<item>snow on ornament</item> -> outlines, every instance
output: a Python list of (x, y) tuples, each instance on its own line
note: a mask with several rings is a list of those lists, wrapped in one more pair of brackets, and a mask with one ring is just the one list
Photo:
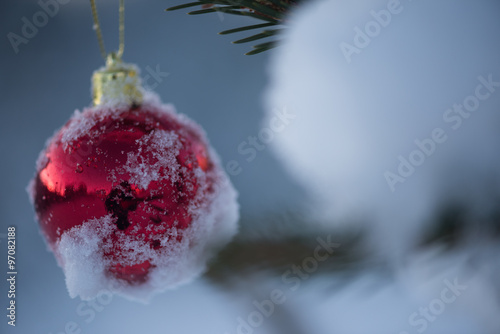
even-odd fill
[(111, 291), (133, 299), (148, 300), (153, 294), (189, 281), (204, 271), (207, 261), (234, 236), (237, 228), (238, 213), (237, 194), (220, 165), (218, 156), (210, 146), (202, 129), (186, 116), (176, 113), (172, 105), (162, 105), (155, 94), (141, 90), (137, 67), (122, 62), (119, 57), (109, 54), (106, 66), (93, 74), (94, 106), (75, 113), (67, 123), (49, 139), (37, 162), (36, 174), (30, 185), (30, 194), (43, 235), (64, 272), (70, 296), (91, 299), (103, 290)]

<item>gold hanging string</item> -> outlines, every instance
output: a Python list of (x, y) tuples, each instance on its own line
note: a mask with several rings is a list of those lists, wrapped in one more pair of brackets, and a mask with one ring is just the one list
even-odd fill
[[(101, 27), (99, 21), (96, 4), (95, 5), (95, 0), (90, 0), (91, 7), (94, 24), (94, 29), (95, 29), (99, 45), (101, 55), (106, 61), (107, 55), (105, 48)], [(124, 0), (120, 0), (119, 7), (119, 48), (117, 54), (117, 58), (121, 59), (124, 51)]]
[(140, 105), (143, 99), (143, 95), (139, 77), (137, 72), (137, 68), (135, 65), (123, 63), (121, 58), (124, 51), (124, 0), (119, 0), (119, 48), (117, 52), (112, 52), (107, 55), (104, 48), (103, 40), (96, 9), (95, 0), (90, 0), (97, 35), (102, 54), (106, 62), (106, 66), (94, 72), (92, 79), (92, 94), (94, 107), (105, 104), (116, 106), (119, 103), (125, 103), (130, 106), (134, 106)]
[(121, 58), (123, 54), (124, 50), (124, 4), (124, 0), (120, 0), (119, 9), (119, 49), (117, 53), (118, 58), (122, 59)]
[(107, 55), (107, 53), (106, 52), (101, 29), (99, 22), (95, 0), (90, 0), (92, 13), (94, 24), (94, 29), (96, 32), (97, 37), (99, 45), (101, 55), (105, 60)]

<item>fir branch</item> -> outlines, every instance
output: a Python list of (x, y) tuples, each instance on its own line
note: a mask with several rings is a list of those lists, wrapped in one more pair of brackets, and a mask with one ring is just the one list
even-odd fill
[(319, 246), (318, 240), (332, 240), (340, 245), (319, 265), (315, 275), (344, 273), (354, 272), (367, 267), (367, 262), (371, 261), (375, 264), (369, 257), (362, 245), (364, 239), (361, 235), (333, 236), (325, 234), (298, 237), (292, 236), (279, 240), (265, 238), (252, 240), (237, 239), (225, 248), (211, 265), (205, 276), (212, 282), (220, 286), (230, 288), (247, 280), (251, 275), (264, 273), (271, 277), (280, 277), (293, 265), (300, 265), (305, 258), (314, 256), (315, 249)]
[[(327, 275), (346, 278), (332, 283), (346, 285), (350, 278), (365, 270), (375, 270), (384, 276), (392, 274), (388, 264), (369, 249), (365, 233), (349, 231), (316, 231), (311, 227), (320, 225), (312, 223), (304, 213), (287, 211), (259, 217), (243, 217), (241, 223), (241, 230), (237, 238), (219, 253), (218, 257), (210, 265), (205, 277), (218, 286), (228, 289), (240, 286), (257, 275), (279, 278), (293, 265), (300, 265), (306, 257), (311, 257), (320, 243), (318, 240), (330, 240), (340, 245), (325, 260), (318, 264), (318, 269), (310, 276), (321, 277)], [(492, 232), (488, 235), (494, 240), (500, 240), (500, 211), (478, 226), (465, 224), (466, 213), (454, 205), (444, 209), (432, 226), (417, 241), (417, 251), (427, 248), (438, 248), (445, 252), (464, 245), (468, 234), (475, 228), (486, 229)], [(335, 285), (330, 290), (337, 291), (339, 286)]]
[(268, 42), (260, 44), (253, 46), (254, 50), (251, 51), (246, 53), (245, 55), (254, 55), (268, 50), (277, 46), (278, 41), (270, 41), (272, 42)]
[[(300, 1), (290, 0), (200, 0), (179, 5), (167, 8), (166, 11), (170, 11), (193, 7), (201, 5), (201, 9), (188, 12), (189, 15), (197, 15), (218, 12), (233, 15), (250, 17), (267, 22), (265, 23), (252, 25), (226, 30), (219, 33), (223, 35), (261, 28), (265, 28), (277, 25), (282, 25), (286, 16), (291, 9), (297, 5)], [(284, 29), (275, 29), (273, 30), (265, 30), (260, 33), (234, 41), (234, 44), (244, 43), (276, 35), (282, 32)], [(278, 45), (278, 40), (272, 41), (255, 45), (251, 51), (246, 53), (246, 55), (254, 55), (268, 50)]]
[(262, 24), (259, 24), (237, 28), (232, 29), (223, 31), (218, 34), (223, 35), (235, 33), (244, 31), (256, 29), (263, 28), (275, 25), (274, 23), (266, 23)]
[(231, 10), (237, 9), (241, 8), (238, 6), (227, 6), (223, 7), (213, 7), (199, 10), (188, 12), (188, 15), (196, 15), (214, 12), (221, 11), (225, 11), (227, 12)]
[(183, 4), (176, 6), (171, 7), (166, 9), (166, 11), (172, 11), (187, 8), (201, 5), (201, 1), (197, 1), (195, 2), (194, 2)]
[(235, 44), (247, 43), (248, 42), (253, 41), (271, 36), (278, 34), (281, 30), (282, 29), (277, 29), (273, 30), (266, 30), (261, 33), (245, 38), (232, 42)]

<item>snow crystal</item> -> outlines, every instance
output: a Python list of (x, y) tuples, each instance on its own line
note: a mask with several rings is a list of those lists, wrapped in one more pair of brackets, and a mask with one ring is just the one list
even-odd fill
[(120, 112), (124, 110), (123, 108), (110, 108), (103, 106), (98, 106), (96, 107), (86, 108), (81, 112), (78, 110), (75, 111), (69, 122), (62, 132), (60, 140), (63, 145), (63, 148), (65, 152), (71, 147), (72, 143), (76, 141), (85, 135), (88, 135), (90, 130), (98, 123), (106, 118), (119, 119)]
[(75, 110), (72, 116), (69, 124), (66, 128), (61, 137), (61, 141), (64, 146), (64, 150), (66, 150), (68, 146), (72, 142), (78, 139), (85, 134), (95, 125), (97, 121), (95, 119), (82, 116), (82, 114), (79, 110)]
[(106, 281), (105, 270), (107, 263), (103, 259), (101, 251), (102, 245), (101, 246), (102, 237), (111, 235), (114, 229), (113, 219), (110, 214), (99, 219), (93, 219), (88, 221), (77, 227), (65, 232), (55, 246), (54, 251), (58, 260), (59, 264), (63, 269), (69, 294), (73, 298), (80, 294), (82, 299), (88, 299), (94, 297), (103, 289), (102, 282)]
[(41, 151), (38, 158), (37, 157), (36, 166), (36, 170), (39, 171), (41, 170), (48, 164), (49, 160), (45, 152), (45, 149)]
[[(207, 153), (215, 167), (209, 171), (214, 181), (213, 192), (206, 192), (205, 173), (198, 167), (194, 172), (200, 186), (194, 199), (188, 208), (193, 220), (186, 229), (180, 230), (171, 228), (167, 235), (163, 235), (159, 242), (165, 247), (153, 250), (148, 243), (141, 242), (129, 235), (117, 233), (114, 218), (110, 215), (89, 220), (63, 233), (53, 250), (66, 276), (66, 284), (71, 297), (78, 296), (85, 300), (93, 299), (102, 291), (112, 292), (130, 299), (146, 302), (155, 294), (193, 280), (205, 270), (207, 261), (234, 236), (237, 230), (238, 213), (237, 194), (221, 165), (217, 154), (209, 145), (201, 128), (185, 116), (181, 116), (183, 123), (198, 134), (207, 145)], [(176, 158), (181, 147), (176, 132), (161, 130), (154, 130), (137, 141), (139, 150), (151, 154), (158, 161), (152, 164), (142, 161), (138, 154), (131, 153), (127, 154), (127, 162), (123, 167), (125, 171), (131, 174), (131, 181), (144, 189), (154, 180), (169, 179), (175, 180), (179, 166)], [(123, 249), (131, 250), (120, 263), (125, 264), (140, 263), (147, 260), (154, 266), (149, 271), (148, 278), (145, 283), (134, 285), (126, 284), (106, 273), (112, 260), (102, 255), (107, 251), (111, 251), (110, 236), (118, 237), (118, 242)], [(72, 121), (76, 123), (64, 135), (64, 142), (68, 144), (92, 128), (93, 124), (83, 118), (81, 113), (75, 113)], [(160, 105), (155, 94), (146, 94), (143, 106), (157, 112), (176, 113), (171, 105)], [(180, 242), (175, 238), (180, 232), (183, 236)], [(161, 170), (162, 166), (170, 166), (168, 171)], [(113, 112), (103, 108), (108, 116)], [(97, 112), (92, 108), (89, 112)], [(118, 170), (110, 172), (122, 173)]]
[[(178, 156), (181, 145), (178, 139), (178, 135), (173, 131), (155, 130), (136, 141), (140, 145), (138, 152), (129, 152), (127, 156), (127, 162), (123, 168), (127, 172), (131, 174), (130, 182), (137, 185), (143, 189), (147, 189), (151, 181), (158, 181), (164, 179), (170, 179), (173, 184), (178, 178), (177, 173), (180, 166), (177, 161), (176, 157)], [(156, 162), (152, 163), (144, 160), (145, 153), (151, 153)], [(168, 165), (168, 172), (161, 171)]]
[[(70, 120), (62, 132), (60, 140), (63, 145), (64, 152), (71, 148), (72, 143), (76, 141), (84, 135), (89, 134), (89, 131), (97, 124), (106, 118), (110, 118), (114, 120), (118, 120), (122, 112), (131, 108), (126, 102), (117, 100), (113, 103), (108, 103), (83, 109), (83, 111), (75, 110)], [(156, 110), (161, 113), (165, 113), (176, 114), (175, 109), (172, 104), (161, 104), (159, 97), (155, 92), (144, 92), (142, 106), (145, 108), (150, 108)], [(182, 123), (190, 126), (195, 129), (202, 129), (188, 118), (182, 115), (177, 115)], [(56, 138), (52, 137), (48, 142)], [(202, 130), (200, 133), (204, 134)]]
[[(118, 242), (123, 248), (132, 250), (126, 255), (134, 260), (134, 264), (148, 260), (157, 267), (150, 269), (148, 280), (140, 285), (129, 285), (106, 274), (106, 270), (110, 264), (110, 259), (103, 258), (103, 252), (111, 248), (111, 244), (103, 244), (103, 240), (109, 240), (110, 236), (117, 231), (111, 214), (97, 219), (92, 219), (64, 233), (55, 247), (54, 251), (66, 276), (66, 284), (71, 298), (78, 296), (84, 300), (95, 298), (101, 291), (107, 291), (121, 295), (129, 299), (146, 302), (155, 294), (193, 280), (205, 270), (207, 261), (236, 234), (238, 216), (237, 193), (223, 173), (219, 171), (219, 182), (215, 185), (216, 190), (210, 199), (211, 203), (204, 207), (198, 207), (188, 228), (182, 231), (183, 238), (180, 242), (173, 238), (164, 237), (161, 241), (163, 248), (154, 251), (150, 246), (125, 234), (120, 235)], [(175, 236), (178, 230), (174, 229), (169, 234)], [(123, 265), (132, 264), (124, 261)]]

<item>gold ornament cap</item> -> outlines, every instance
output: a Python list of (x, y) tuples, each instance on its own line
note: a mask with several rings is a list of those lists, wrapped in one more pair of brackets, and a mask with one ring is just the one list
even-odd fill
[(135, 65), (123, 63), (120, 57), (114, 53), (110, 53), (106, 59), (106, 66), (94, 72), (92, 79), (92, 94), (94, 106), (107, 105), (119, 105), (117, 104), (137, 105), (141, 104), (143, 97), (141, 82), (139, 75), (139, 70)]

